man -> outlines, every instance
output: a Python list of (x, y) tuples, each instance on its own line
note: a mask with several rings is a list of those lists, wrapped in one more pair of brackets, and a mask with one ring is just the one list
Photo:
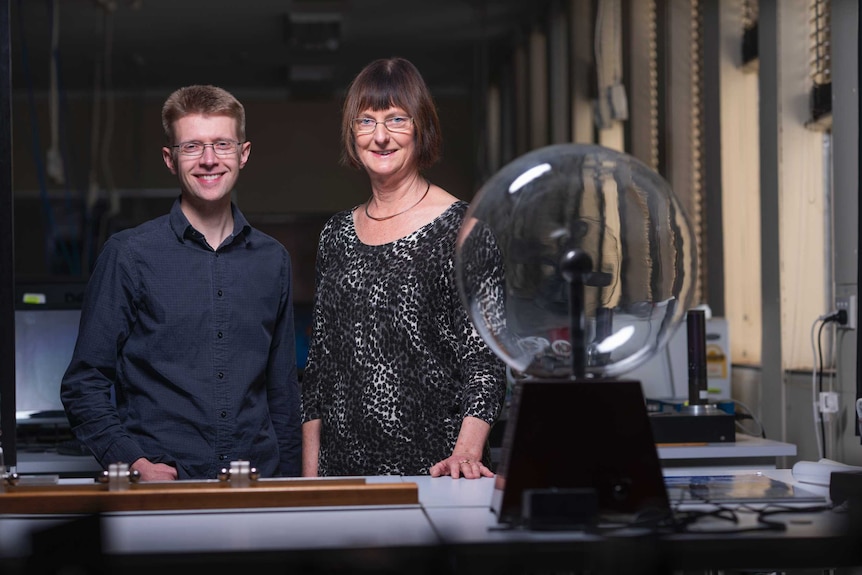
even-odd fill
[(106, 470), (111, 463), (126, 463), (144, 480), (211, 479), (235, 460), (245, 460), (263, 476), (297, 476), (301, 470), (301, 439), (293, 319), (290, 255), (279, 242), (251, 227), (230, 196), (252, 147), (245, 139), (245, 113), (242, 104), (225, 90), (211, 86), (188, 86), (173, 92), (162, 107), (162, 122), (168, 144), (161, 150), (166, 167), (179, 179), (180, 193), (169, 214), (115, 234), (104, 244), (87, 287), (76, 349), (61, 385), (61, 395), (72, 429)]

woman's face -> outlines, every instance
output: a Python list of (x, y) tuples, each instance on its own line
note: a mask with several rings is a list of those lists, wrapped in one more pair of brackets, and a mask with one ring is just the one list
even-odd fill
[[(383, 177), (414, 172), (416, 168), (415, 128), (412, 120), (405, 110), (399, 107), (391, 107), (385, 110), (376, 111), (369, 109), (362, 111), (354, 121), (353, 126), (356, 152), (366, 171), (371, 175)], [(370, 128), (370, 122), (375, 122), (371, 133), (359, 133), (358, 124), (368, 124)]]

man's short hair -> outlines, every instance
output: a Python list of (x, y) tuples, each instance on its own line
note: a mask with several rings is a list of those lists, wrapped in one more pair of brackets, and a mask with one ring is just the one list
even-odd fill
[(237, 139), (241, 142), (245, 141), (245, 113), (243, 105), (229, 92), (221, 88), (210, 85), (193, 85), (178, 89), (169, 96), (162, 107), (162, 124), (168, 146), (175, 144), (174, 140), (173, 126), (176, 121), (191, 114), (228, 116), (236, 120), (237, 128)]

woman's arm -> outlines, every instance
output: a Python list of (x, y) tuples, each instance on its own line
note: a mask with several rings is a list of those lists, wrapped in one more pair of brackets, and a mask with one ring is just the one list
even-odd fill
[(430, 468), (429, 472), (432, 477), (438, 477), (449, 474), (454, 480), (462, 476), (468, 479), (483, 477), (493, 477), (494, 473), (482, 463), (483, 451), (491, 429), (489, 424), (481, 419), (467, 415), (463, 420), (457, 440), (451, 456), (439, 462)]
[(302, 477), (318, 477), (318, 462), (320, 442), (321, 419), (313, 419), (302, 424)]

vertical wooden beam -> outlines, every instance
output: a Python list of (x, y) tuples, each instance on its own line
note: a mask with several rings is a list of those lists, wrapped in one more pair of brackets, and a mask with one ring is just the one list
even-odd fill
[(571, 103), (572, 99), (571, 82), (572, 67), (571, 58), (571, 43), (570, 18), (568, 12), (568, 5), (560, 0), (553, 0), (550, 4), (547, 15), (548, 37), (549, 72), (548, 77), (549, 143), (554, 144), (568, 143), (572, 141), (571, 126)]
[(786, 404), (782, 352), (779, 219), (779, 181), (778, 176), (780, 168), (779, 147), (779, 80), (778, 25), (779, 9), (777, 1), (760, 3), (758, 26), (759, 80), (760, 112), (759, 116), (760, 138), (761, 258), (762, 352), (762, 376), (760, 390), (761, 420), (771, 439), (785, 440), (787, 431), (784, 413)]
[(588, 0), (570, 0), (570, 43), (572, 52), (571, 59), (571, 123), (572, 142), (590, 144), (596, 142), (595, 127), (592, 108), (591, 79), (591, 69), (594, 56), (593, 43), (593, 33), (594, 29), (592, 3)]
[(702, 0), (703, 42), (703, 59), (701, 63), (703, 74), (703, 113), (704, 205), (705, 245), (705, 260), (699, 264), (707, 271), (701, 276), (706, 284), (701, 286), (704, 299), (710, 306), (713, 316), (725, 317), (723, 218), (721, 135), (721, 41), (719, 0)]
[[(860, 211), (859, 197), (862, 165), (859, 161), (860, 153), (859, 119), (860, 115), (859, 78), (860, 47), (859, 37), (862, 12), (857, 2), (833, 2), (831, 22), (832, 64), (832, 111), (833, 115), (832, 138), (833, 162), (835, 291), (837, 296), (857, 296), (857, 313), (859, 309), (859, 252), (861, 247), (859, 231)], [(856, 418), (854, 401), (862, 396), (862, 374), (859, 370), (859, 362), (862, 357), (862, 340), (859, 336), (857, 317), (857, 330), (843, 333), (843, 346), (839, 352), (838, 379), (843, 399), (841, 408), (853, 422)], [(862, 429), (855, 425), (848, 425), (841, 438), (841, 454), (845, 454), (849, 464), (862, 465), (859, 434)]]

